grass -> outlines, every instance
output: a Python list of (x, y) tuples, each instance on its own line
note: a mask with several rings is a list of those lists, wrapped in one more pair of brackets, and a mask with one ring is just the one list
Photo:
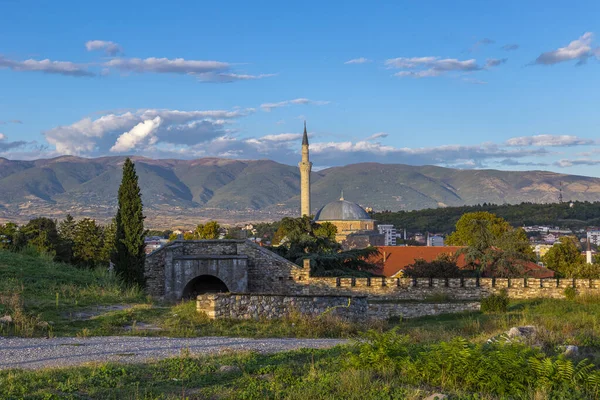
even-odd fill
[[(15, 323), (0, 326), (0, 335), (37, 336), (156, 335), (169, 336), (314, 337), (365, 337), (352, 345), (326, 350), (306, 350), (270, 355), (234, 353), (198, 358), (185, 354), (175, 358), (144, 364), (96, 364), (80, 367), (34, 371), (14, 370), (0, 371), (0, 398), (53, 399), (362, 399), (421, 399), (433, 393), (443, 392), (457, 399), (600, 399), (600, 373), (592, 363), (600, 365), (600, 298), (575, 295), (569, 300), (547, 299), (511, 301), (506, 312), (453, 314), (372, 325), (348, 323), (327, 315), (317, 319), (294, 314), (286, 320), (245, 321), (209, 320), (206, 315), (196, 312), (194, 301), (171, 305), (152, 302), (141, 291), (125, 287), (114, 277), (105, 272), (82, 270), (29, 255), (0, 252), (0, 315), (9, 314)], [(487, 344), (487, 340), (513, 327), (533, 324), (539, 331), (535, 344)], [(560, 354), (565, 345), (579, 345), (582, 353), (571, 361)], [(84, 320), (73, 320), (79, 312), (95, 313)], [(159, 330), (144, 330), (144, 323), (156, 326)], [(114, 305), (127, 305), (125, 310)], [(124, 359), (131, 355), (123, 352)]]
[[(325, 315), (317, 320), (300, 315), (294, 315), (283, 321), (264, 320), (252, 321), (211, 320), (205, 315), (197, 312), (193, 300), (174, 305), (157, 303), (153, 301), (136, 288), (127, 288), (113, 275), (104, 270), (82, 270), (69, 265), (56, 263), (34, 254), (18, 254), (0, 251), (0, 317), (6, 314), (12, 316), (13, 324), (0, 324), (0, 335), (29, 337), (52, 336), (77, 336), (81, 337), (115, 335), (190, 337), (201, 336), (284, 337), (351, 337), (370, 328), (384, 329), (387, 324), (359, 324), (347, 322)], [(148, 330), (144, 324), (156, 329)]]
[(422, 344), (394, 330), (385, 333), (370, 332), (365, 340), (327, 350), (304, 350), (268, 355), (253, 353), (227, 353), (217, 356), (193, 357), (185, 352), (179, 357), (143, 364), (96, 364), (80, 367), (34, 371), (16, 370), (0, 371), (0, 398), (49, 399), (296, 399), (422, 399), (434, 393), (444, 393), (455, 399), (597, 399), (600, 387), (600, 371), (587, 361), (568, 360), (561, 356), (549, 355), (521, 344), (501, 345), (475, 345), (460, 337), (448, 342)]

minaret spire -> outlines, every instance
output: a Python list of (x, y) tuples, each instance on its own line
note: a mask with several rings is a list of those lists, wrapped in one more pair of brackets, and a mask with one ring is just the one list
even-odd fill
[(341, 193), (340, 201), (344, 201), (344, 195), (343, 190), (342, 188)]
[(304, 129), (302, 145), (309, 145), (307, 131), (306, 125), (306, 121), (304, 121)]
[(302, 152), (301, 150), (302, 157), (299, 165), (301, 180), (301, 209), (300, 216), (311, 216), (310, 177), (312, 166), (309, 157), (309, 145), (306, 125), (306, 121), (304, 121), (304, 130), (302, 144)]

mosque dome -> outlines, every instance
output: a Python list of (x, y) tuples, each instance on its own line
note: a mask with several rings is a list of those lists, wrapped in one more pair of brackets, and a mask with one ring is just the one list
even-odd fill
[(330, 202), (319, 210), (315, 217), (315, 221), (348, 221), (371, 220), (371, 218), (367, 212), (358, 204), (344, 200), (343, 196), (338, 201)]

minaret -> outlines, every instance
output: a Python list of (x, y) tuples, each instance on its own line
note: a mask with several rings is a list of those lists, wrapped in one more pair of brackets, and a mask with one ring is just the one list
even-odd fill
[(312, 167), (312, 164), (309, 160), (309, 145), (306, 127), (306, 121), (304, 121), (304, 130), (302, 144), (302, 159), (299, 165), (301, 180), (301, 216), (311, 216), (311, 205), (310, 182), (310, 175)]

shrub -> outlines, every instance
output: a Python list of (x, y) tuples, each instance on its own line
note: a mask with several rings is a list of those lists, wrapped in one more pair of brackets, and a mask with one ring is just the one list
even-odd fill
[(566, 299), (570, 301), (574, 301), (578, 294), (576, 288), (572, 287), (566, 287), (563, 293)]
[(417, 259), (414, 263), (409, 265), (404, 269), (403, 274), (408, 277), (419, 278), (456, 278), (462, 276), (462, 272), (456, 264), (456, 255), (442, 254), (434, 260), (430, 262), (423, 259)]
[(485, 313), (502, 312), (507, 312), (509, 303), (509, 298), (506, 290), (503, 290), (496, 294), (493, 294), (481, 300), (481, 311)]

